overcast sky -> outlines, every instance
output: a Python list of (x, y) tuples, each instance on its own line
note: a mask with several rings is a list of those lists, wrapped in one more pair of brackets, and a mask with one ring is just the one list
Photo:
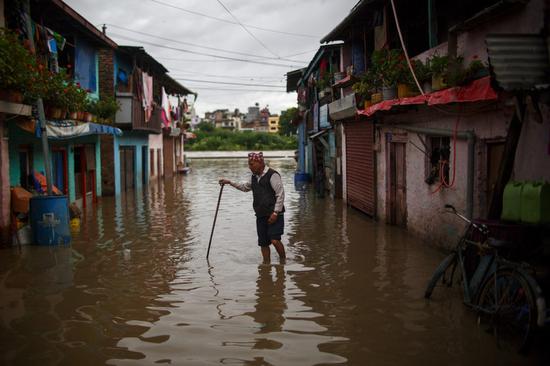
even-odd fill
[[(262, 106), (269, 105), (271, 113), (279, 113), (283, 110), (296, 105), (296, 93), (285, 93), (285, 73), (307, 65), (320, 45), (319, 40), (333, 29), (349, 12), (358, 0), (66, 0), (64, 1), (99, 29), (103, 23), (107, 25), (107, 35), (120, 45), (144, 46), (145, 50), (169, 70), (169, 75), (188, 88), (199, 93), (195, 108), (202, 118), (205, 112), (225, 108), (232, 110), (238, 108), (244, 112), (257, 101)], [(215, 55), (235, 59), (257, 61), (253, 63), (213, 57), (208, 55)], [(262, 85), (235, 85), (226, 83)]]

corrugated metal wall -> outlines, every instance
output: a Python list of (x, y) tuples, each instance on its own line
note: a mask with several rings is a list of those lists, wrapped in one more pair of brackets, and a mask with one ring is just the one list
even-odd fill
[(362, 121), (347, 122), (344, 124), (346, 140), (346, 177), (347, 203), (373, 217), (375, 217), (376, 212), (375, 167), (375, 155), (373, 150), (374, 138), (374, 127), (372, 122)]

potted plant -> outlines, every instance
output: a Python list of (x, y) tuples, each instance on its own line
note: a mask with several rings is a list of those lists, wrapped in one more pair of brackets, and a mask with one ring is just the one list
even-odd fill
[(382, 92), (384, 100), (388, 100), (397, 98), (397, 84), (403, 77), (405, 71), (404, 56), (400, 49), (381, 49), (373, 52), (371, 62), (372, 60), (372, 70), (378, 74), (382, 85)]
[(35, 88), (38, 81), (36, 79), (37, 62), (35, 56), (28, 51), (21, 43), (17, 35), (9, 30), (4, 29), (0, 29), (0, 90), (1, 94), (0, 98), (15, 103), (22, 103), (25, 98), (29, 101), (30, 97), (36, 98)]
[(103, 123), (112, 124), (115, 118), (116, 112), (120, 110), (120, 103), (113, 97), (103, 97), (97, 101), (96, 100), (94, 111), (93, 109), (93, 114), (97, 116), (99, 123)]
[(445, 78), (449, 63), (449, 59), (447, 55), (442, 56), (435, 54), (428, 59), (429, 66), (432, 73), (432, 90), (437, 91), (446, 88), (447, 86), (445, 82)]
[[(419, 60), (412, 60), (412, 66), (418, 81), (422, 88), (424, 93), (432, 93), (432, 72), (430, 68), (429, 61), (425, 62), (425, 63)], [(412, 88), (416, 88), (415, 84)]]
[(469, 64), (465, 72), (465, 81), (466, 83), (489, 75), (489, 70), (487, 65), (478, 59), (477, 55), (475, 55), (472, 60)]

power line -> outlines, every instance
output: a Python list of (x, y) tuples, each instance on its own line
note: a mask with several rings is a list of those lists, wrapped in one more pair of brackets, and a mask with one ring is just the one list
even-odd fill
[(191, 87), (195, 90), (210, 90), (229, 91), (250, 92), (274, 93), (284, 93), (284, 91), (267, 90), (263, 90), (257, 89), (259, 90), (250, 89), (246, 89), (226, 88), (215, 88), (196, 86)]
[(305, 67), (303, 66), (291, 65), (287, 65), (253, 60), (241, 59), (224, 56), (205, 53), (194, 51), (178, 48), (167, 46), (161, 45), (154, 43), (136, 39), (117, 34), (111, 33), (111, 37), (112, 36), (131, 41), (143, 44), (151, 45), (151, 46), (173, 50), (181, 52), (211, 57), (229, 60), (251, 63), (289, 68), (294, 68)]
[[(179, 7), (166, 3), (156, 0), (150, 0), (153, 2), (165, 6), (180, 10), (181, 11), (200, 16), (231, 24), (238, 24), (238, 23), (225, 19), (216, 17), (206, 14)], [(287, 32), (270, 29), (255, 26), (246, 24), (246, 26), (250, 28), (258, 29), (263, 31), (276, 33), (288, 35), (292, 36), (303, 37), (318, 39), (321, 37), (312, 35)]]
[(234, 15), (225, 5), (221, 0), (217, 0), (217, 1), (230, 15), (244, 30), (266, 50), (278, 58), (281, 58), (277, 54), (270, 49), (258, 38)]
[(193, 46), (194, 47), (207, 49), (217, 51), (240, 55), (260, 58), (274, 60), (281, 60), (293, 62), (302, 62), (296, 60), (286, 59), (278, 57), (270, 57), (240, 52), (234, 51), (226, 50), (219, 48), (204, 46), (188, 42), (182, 41), (177, 40), (156, 35), (127, 28), (119, 26), (109, 23), (105, 23), (105, 25), (130, 32), (150, 37), (164, 40), (176, 43)]
[(252, 86), (264, 87), (279, 88), (285, 88), (285, 86), (283, 85), (258, 84), (242, 83), (223, 82), (219, 81), (210, 81), (194, 79), (182, 78), (173, 78), (176, 80), (186, 81), (197, 82), (215, 84), (231, 85)]
[[(184, 74), (196, 75), (200, 75), (210, 77), (222, 78), (237, 79), (246, 79), (251, 80), (256, 79), (260, 80), (282, 81), (286, 80), (285, 75), (275, 76), (258, 76), (238, 75), (234, 75), (230, 76), (226, 74), (225, 75), (215, 74), (201, 73), (203, 72), (188, 69), (170, 68), (170, 72), (178, 71)], [(171, 74), (170, 76), (175, 77)]]

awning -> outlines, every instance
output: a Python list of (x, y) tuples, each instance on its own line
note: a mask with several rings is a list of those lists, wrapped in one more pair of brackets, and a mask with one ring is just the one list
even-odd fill
[(378, 111), (386, 111), (391, 109), (395, 106), (416, 105), (422, 104), (433, 105), (437, 105), (455, 103), (472, 102), (497, 100), (498, 95), (492, 88), (490, 84), (491, 81), (489, 76), (488, 76), (473, 81), (473, 82), (463, 87), (454, 87), (434, 92), (429, 94), (399, 99), (389, 100), (378, 103), (364, 110), (357, 110), (359, 115), (371, 116)]
[[(46, 121), (47, 134), (49, 139), (60, 140), (68, 139), (88, 135), (110, 135), (121, 136), (122, 132), (120, 129), (105, 125), (93, 123), (86, 123), (78, 124), (72, 121)], [(40, 128), (36, 128), (36, 134), (39, 138), (41, 136), (41, 132)]]

